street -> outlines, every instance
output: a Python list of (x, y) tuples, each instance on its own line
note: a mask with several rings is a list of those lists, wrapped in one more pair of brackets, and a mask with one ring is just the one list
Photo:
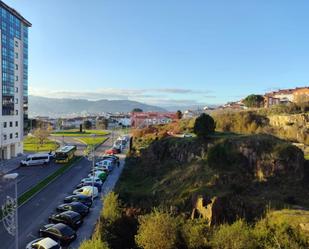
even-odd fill
[[(25, 248), (25, 245), (33, 239), (38, 237), (38, 231), (41, 225), (48, 223), (48, 216), (55, 212), (56, 207), (63, 202), (64, 197), (70, 195), (82, 178), (86, 177), (91, 167), (91, 162), (84, 158), (78, 162), (71, 168), (27, 202), (18, 209), (19, 215), (19, 248)], [(39, 172), (36, 177), (43, 179), (43, 174), (44, 168), (36, 168), (32, 169), (28, 168), (20, 168), (15, 171), (21, 174), (18, 184), (24, 190), (29, 188), (31, 179), (31, 172), (33, 169), (36, 173)], [(0, 241), (2, 242), (0, 248), (10, 249), (14, 247), (14, 238), (6, 232), (1, 223), (0, 232)], [(97, 217), (97, 212), (94, 212), (85, 219), (85, 223), (78, 233), (82, 234), (81, 238), (87, 238), (90, 236), (89, 229)], [(116, 169), (109, 177), (104, 186), (103, 192), (111, 188), (116, 182), (120, 174), (120, 169)], [(97, 156), (104, 152), (105, 149), (110, 148), (112, 144), (112, 140), (107, 140), (104, 144), (99, 147), (96, 152)], [(58, 166), (50, 165), (49, 174)], [(95, 205), (94, 209), (100, 208), (100, 200), (96, 200), (99, 205)], [(79, 237), (75, 243), (79, 243), (80, 238)], [(87, 226), (87, 218), (90, 221)], [(33, 178), (34, 182), (38, 182)], [(22, 193), (22, 190), (17, 192)]]

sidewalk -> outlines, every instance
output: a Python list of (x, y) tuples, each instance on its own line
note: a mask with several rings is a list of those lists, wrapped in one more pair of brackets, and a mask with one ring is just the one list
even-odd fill
[(16, 169), (20, 166), (20, 161), (26, 158), (27, 156), (25, 153), (24, 155), (7, 160), (0, 160), (0, 173), (6, 174), (7, 173)]
[(85, 240), (90, 239), (93, 233), (95, 227), (100, 216), (101, 211), (103, 207), (102, 199), (103, 199), (105, 195), (112, 191), (120, 176), (124, 167), (124, 164), (125, 156), (123, 155), (120, 156), (121, 162), (120, 167), (118, 168), (116, 167), (108, 177), (106, 181), (104, 183), (102, 187), (102, 191), (100, 196), (94, 201), (94, 205), (91, 209), (90, 213), (84, 220), (84, 222), (80, 229), (77, 231), (77, 235), (78, 235), (76, 240), (70, 244), (69, 249), (78, 249), (81, 243)]

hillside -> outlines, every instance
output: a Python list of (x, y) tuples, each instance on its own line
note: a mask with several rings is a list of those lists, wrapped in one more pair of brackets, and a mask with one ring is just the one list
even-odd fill
[(102, 99), (104, 100), (91, 101), (83, 99), (62, 99), (50, 98), (34, 96), (29, 96), (29, 112), (30, 116), (46, 116), (55, 117), (69, 115), (79, 115), (85, 113), (98, 114), (104, 112), (129, 112), (136, 108), (140, 108), (144, 111), (155, 111), (162, 112), (166, 110), (164, 108), (149, 105), (142, 103), (134, 101), (126, 100), (110, 100)]

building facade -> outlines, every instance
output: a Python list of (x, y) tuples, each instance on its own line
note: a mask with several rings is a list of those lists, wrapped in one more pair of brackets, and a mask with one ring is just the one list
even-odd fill
[(0, 42), (1, 50), (0, 57), (1, 65), (0, 69), (1, 73), (1, 88), (0, 101), (2, 104), (0, 110), (0, 159), (9, 159), (23, 152), (24, 120), (27, 119), (28, 113), (28, 28), (31, 27), (31, 23), (24, 18), (15, 10), (11, 8), (0, 0)]

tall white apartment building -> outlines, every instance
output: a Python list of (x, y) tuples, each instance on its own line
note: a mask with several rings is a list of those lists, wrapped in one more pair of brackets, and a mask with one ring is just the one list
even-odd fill
[(1, 65), (0, 69), (1, 81), (1, 86), (0, 103), (2, 104), (0, 110), (0, 159), (9, 159), (16, 156), (23, 151), (24, 121), (28, 119), (28, 28), (31, 27), (31, 23), (21, 16), (18, 12), (7, 5), (4, 2), (0, 1), (0, 45), (1, 49), (0, 58)]

